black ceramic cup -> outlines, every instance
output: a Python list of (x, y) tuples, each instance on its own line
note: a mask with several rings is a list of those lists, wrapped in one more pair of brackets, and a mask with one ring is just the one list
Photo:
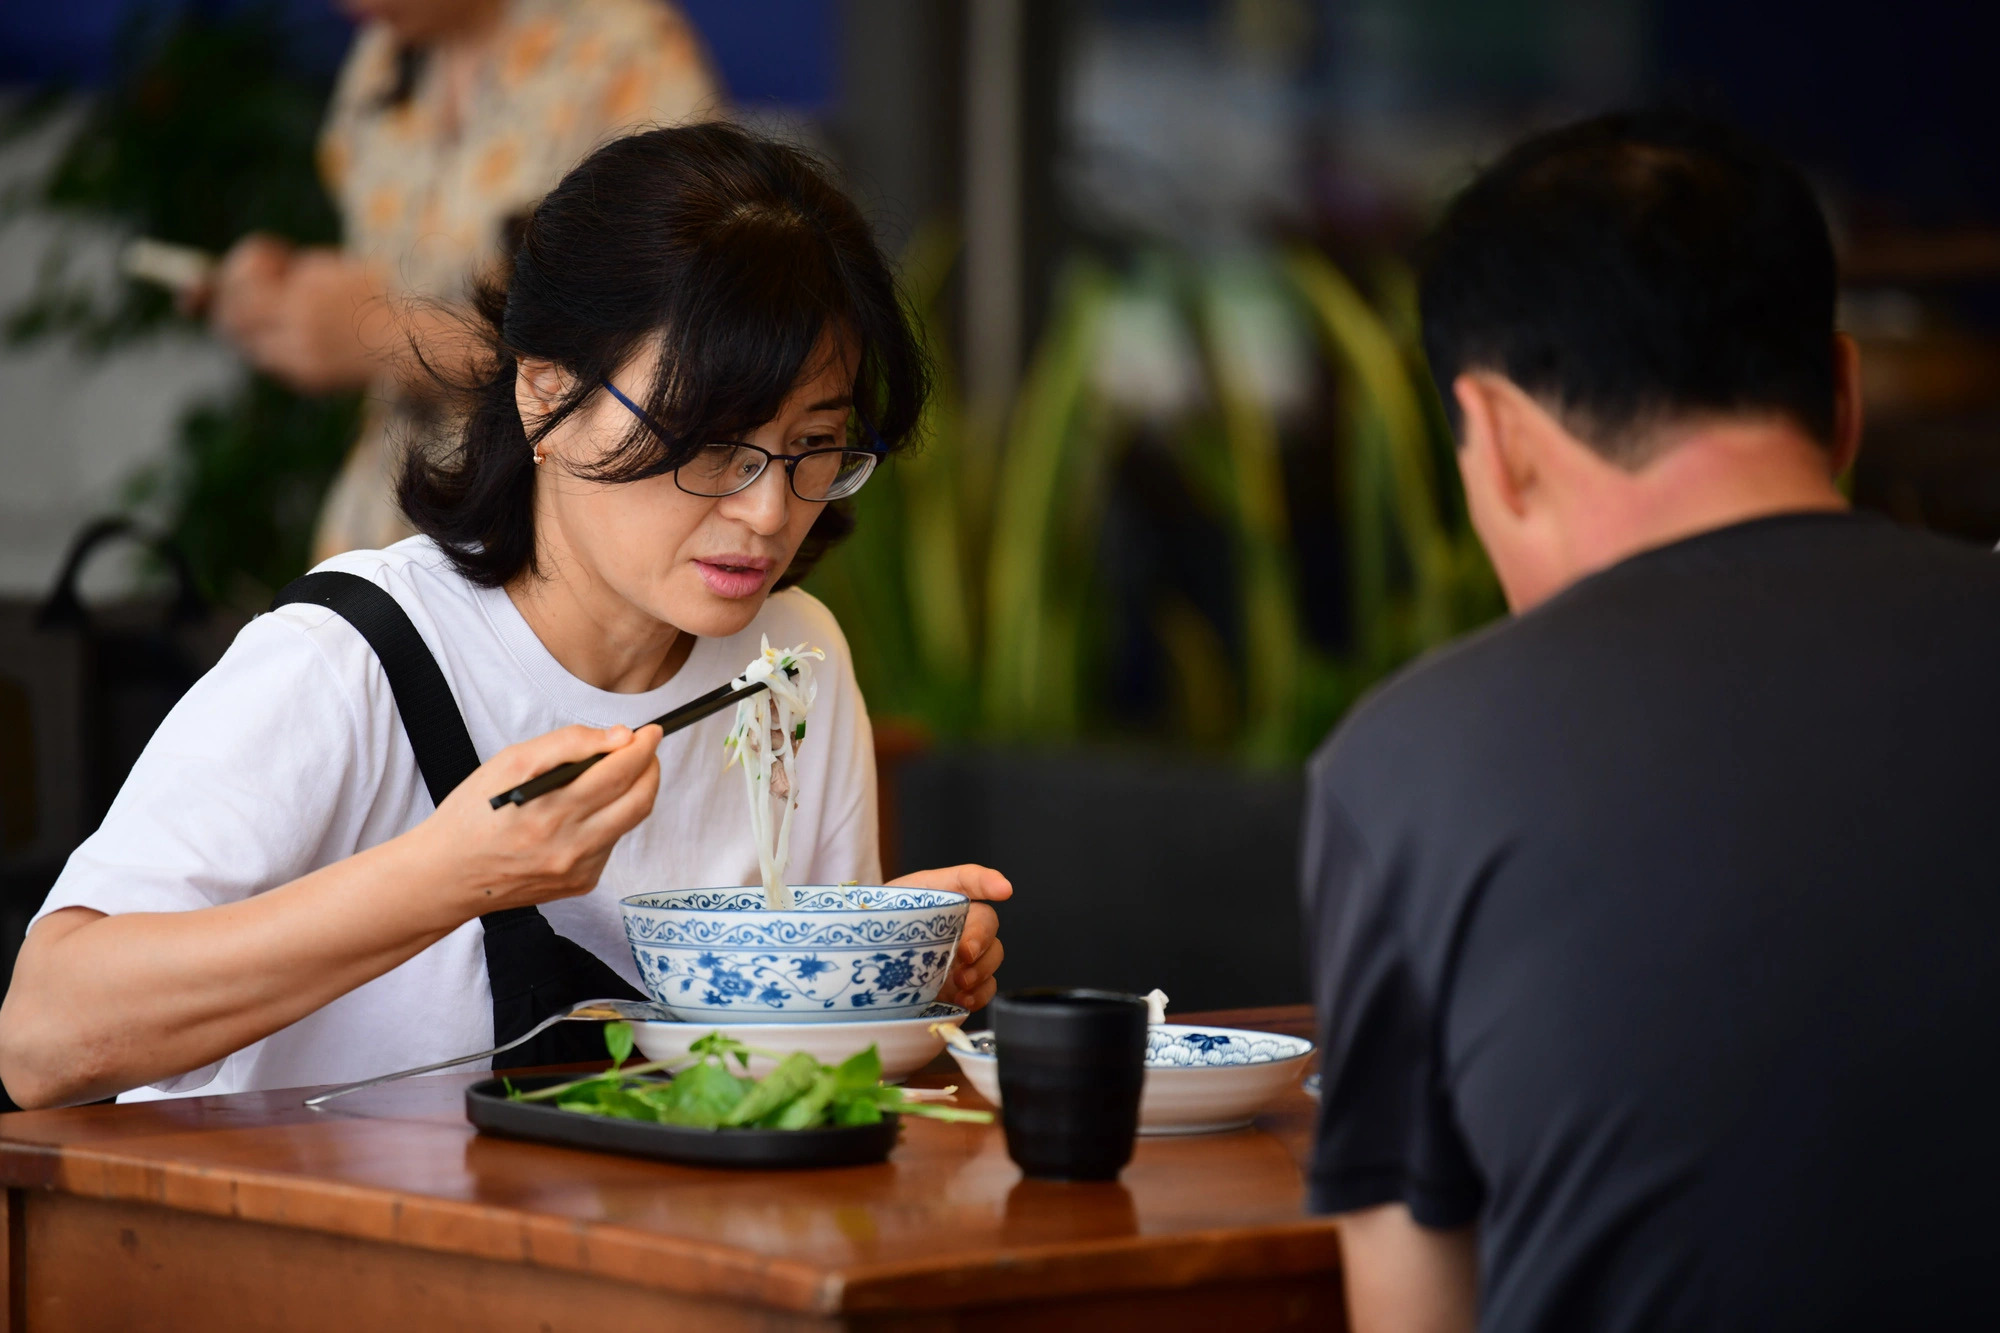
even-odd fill
[(1094, 1181), (1114, 1180), (1133, 1155), (1144, 1072), (1148, 1008), (1141, 997), (1104, 991), (1044, 989), (1015, 992), (995, 999), (990, 1013), (996, 1040), (1003, 1123), (1009, 1155), (1027, 1176), (1040, 1179)]

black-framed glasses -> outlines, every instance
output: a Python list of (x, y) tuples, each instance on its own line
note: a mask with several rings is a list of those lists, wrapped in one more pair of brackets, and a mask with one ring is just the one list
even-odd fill
[[(877, 447), (873, 449), (831, 448), (808, 450), (795, 455), (776, 454), (746, 442), (720, 442), (702, 446), (690, 460), (680, 465), (673, 474), (678, 487), (687, 493), (706, 498), (721, 498), (741, 492), (756, 482), (773, 462), (784, 465), (792, 494), (807, 502), (826, 502), (852, 496), (864, 484), (887, 449), (873, 431), (864, 425)], [(606, 379), (603, 387), (662, 439), (671, 442), (672, 437), (641, 407)]]

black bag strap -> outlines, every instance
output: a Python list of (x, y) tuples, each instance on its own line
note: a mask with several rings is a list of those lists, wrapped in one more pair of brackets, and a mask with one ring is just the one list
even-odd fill
[(309, 603), (332, 609), (364, 636), (385, 671), (400, 715), (434, 805), (441, 805), (447, 795), (478, 767), (480, 761), (448, 682), (417, 629), (392, 595), (368, 579), (346, 572), (326, 571), (306, 574), (281, 589), (271, 608), (293, 603)]
[[(302, 575), (279, 592), (271, 607), (307, 602), (333, 610), (361, 633), (385, 669), (405, 730), (435, 806), (479, 766), (479, 758), (443, 671), (404, 610), (391, 594), (366, 578), (344, 572), (324, 571)], [(547, 1017), (592, 998), (646, 999), (592, 952), (555, 932), (538, 908), (527, 905), (482, 916), (496, 1046), (516, 1038)], [(507, 1066), (522, 1067), (601, 1060), (606, 1054), (597, 1025), (558, 1024), (505, 1056)]]

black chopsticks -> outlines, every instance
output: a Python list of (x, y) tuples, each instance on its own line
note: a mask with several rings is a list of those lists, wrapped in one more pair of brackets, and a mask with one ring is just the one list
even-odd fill
[[(739, 688), (726, 684), (642, 725), (659, 725), (665, 736), (701, 720), (767, 687), (767, 683), (760, 680)], [(490, 806), (497, 811), (508, 804), (519, 805), (570, 783), (607, 755), (601, 753), (561, 765), (491, 799)]]

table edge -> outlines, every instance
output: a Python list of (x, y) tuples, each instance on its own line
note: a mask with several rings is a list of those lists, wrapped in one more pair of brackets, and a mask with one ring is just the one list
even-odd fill
[(1216, 1280), (1252, 1281), (1307, 1276), (1339, 1270), (1338, 1239), (1331, 1219), (1306, 1214), (1286, 1223), (1002, 1248), (986, 1253), (835, 1266), (762, 1254), (716, 1242), (459, 1200), (401, 1194), (391, 1187), (354, 1185), (290, 1173), (161, 1161), (94, 1144), (66, 1145), (9, 1138), (0, 1119), (0, 1187), (148, 1206), (472, 1258), (573, 1272), (681, 1295), (729, 1300), (817, 1316), (893, 1308), (945, 1310), (987, 1302), (1003, 1286), (1009, 1302), (1051, 1299), (1090, 1293), (1180, 1289)]

